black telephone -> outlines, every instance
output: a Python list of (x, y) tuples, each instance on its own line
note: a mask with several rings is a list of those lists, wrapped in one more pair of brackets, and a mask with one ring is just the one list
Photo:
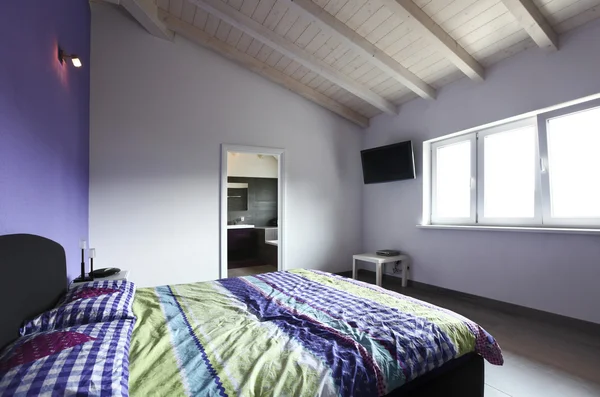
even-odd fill
[(118, 268), (103, 268), (101, 269), (94, 270), (91, 274), (93, 278), (103, 278), (108, 277), (121, 272), (122, 271)]

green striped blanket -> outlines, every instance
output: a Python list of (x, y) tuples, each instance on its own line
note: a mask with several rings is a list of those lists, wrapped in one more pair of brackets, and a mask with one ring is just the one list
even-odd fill
[(382, 396), (411, 380), (465, 354), (475, 351), (494, 364), (502, 365), (502, 356), (496, 341), (475, 323), (451, 311), (368, 284), (323, 272), (306, 270), (294, 270), (210, 282), (137, 289), (133, 309), (138, 319), (132, 336), (130, 356), (130, 395), (135, 396), (295, 396)]

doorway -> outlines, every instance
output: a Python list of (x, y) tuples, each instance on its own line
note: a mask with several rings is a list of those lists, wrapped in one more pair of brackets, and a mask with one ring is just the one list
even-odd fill
[(283, 252), (284, 244), (284, 193), (285, 189), (284, 156), (284, 149), (223, 144), (221, 156), (221, 209), (220, 224), (221, 228), (220, 245), (220, 278), (245, 276), (281, 270), (285, 269)]

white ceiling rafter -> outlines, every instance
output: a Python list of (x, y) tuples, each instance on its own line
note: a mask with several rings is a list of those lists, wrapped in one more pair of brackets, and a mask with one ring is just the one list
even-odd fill
[(319, 22), (321, 27), (336, 35), (340, 40), (353, 49), (359, 54), (365, 57), (369, 63), (378, 68), (423, 98), (430, 99), (435, 99), (436, 93), (434, 89), (413, 74), (384, 52), (371, 43), (362, 36), (322, 8), (311, 0), (291, 0), (291, 3), (308, 15), (314, 18)]
[(550, 51), (554, 51), (558, 50), (558, 36), (552, 27), (534, 3), (530, 0), (501, 0), (512, 15), (517, 19), (519, 23), (527, 32), (540, 48)]
[(455, 65), (464, 73), (474, 81), (484, 81), (484, 70), (482, 66), (439, 25), (430, 17), (416, 4), (411, 0), (380, 0), (384, 5), (401, 18), (412, 24), (450, 61)]
[(371, 90), (342, 73), (329, 64), (297, 46), (293, 42), (289, 41), (263, 25), (220, 0), (188, 0), (205, 11), (219, 18), (234, 27), (251, 36), (328, 80), (332, 82), (384, 112), (392, 115), (397, 114), (396, 106)]
[(111, 0), (112, 4), (120, 4), (150, 33), (155, 36), (167, 40), (172, 40), (174, 36), (173, 32), (166, 28), (162, 22), (158, 19), (158, 8), (156, 4), (153, 0)]
[(366, 127), (370, 124), (368, 118), (313, 89), (286, 75), (280, 71), (235, 48), (231, 45), (207, 34), (194, 26), (175, 17), (163, 10), (159, 10), (159, 16), (166, 26), (178, 34), (197, 44), (214, 51), (229, 59), (234, 61), (284, 87), (362, 127)]

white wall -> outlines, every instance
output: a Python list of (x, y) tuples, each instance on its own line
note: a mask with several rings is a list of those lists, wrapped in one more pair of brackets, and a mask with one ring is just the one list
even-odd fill
[(90, 208), (90, 243), (98, 249), (97, 267), (115, 266), (132, 270), (132, 280), (143, 286), (217, 279), (219, 271), (219, 203), (220, 147), (221, 143), (277, 147), (286, 149), (287, 194), (286, 199), (287, 232), (285, 259), (288, 268), (304, 267), (334, 271), (349, 270), (351, 254), (360, 249), (361, 178), (360, 161), (361, 131), (349, 122), (221, 57), (180, 38), (170, 42), (154, 38), (121, 12), (109, 6), (92, 3), (92, 18)]
[(485, 83), (478, 84), (464, 79), (441, 90), (436, 101), (417, 100), (404, 105), (397, 117), (377, 116), (364, 136), (364, 147), (368, 148), (409, 139), (415, 140), (418, 180), (365, 186), (363, 192), (365, 228), (363, 242), (366, 249), (396, 247), (405, 250), (414, 257), (414, 278), (418, 281), (600, 323), (600, 287), (600, 237), (584, 235), (540, 234), (497, 232), (424, 230), (414, 227), (420, 222), (422, 207), (422, 141), (600, 92), (600, 20), (562, 38), (560, 51), (549, 55), (538, 49), (532, 49), (498, 64), (488, 70)]
[(228, 167), (227, 175), (233, 177), (275, 178), (278, 178), (278, 160), (273, 156), (260, 156), (256, 154), (244, 153), (238, 153), (228, 152)]

